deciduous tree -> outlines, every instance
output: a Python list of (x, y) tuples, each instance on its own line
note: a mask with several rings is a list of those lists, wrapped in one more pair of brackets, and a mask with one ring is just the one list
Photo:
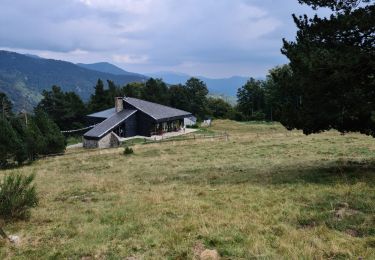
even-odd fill
[(188, 97), (190, 103), (188, 111), (195, 115), (196, 116), (200, 119), (204, 119), (207, 113), (207, 105), (206, 105), (208, 90), (206, 84), (202, 81), (196, 78), (191, 78), (186, 82), (185, 86), (187, 91)]
[(231, 110), (233, 109), (231, 105), (227, 102), (221, 98), (217, 98), (209, 97), (207, 100), (209, 114), (213, 116), (214, 118), (221, 119), (228, 118), (230, 115), (232, 111)]
[(244, 86), (238, 89), (237, 96), (238, 110), (250, 119), (255, 120), (260, 120), (264, 119), (264, 111), (263, 111), (265, 103), (265, 99), (264, 90), (262, 87), (262, 81), (253, 79), (255, 78), (250, 78)]

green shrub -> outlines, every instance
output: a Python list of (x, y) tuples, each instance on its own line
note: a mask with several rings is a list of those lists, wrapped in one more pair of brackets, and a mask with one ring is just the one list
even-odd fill
[(199, 128), (198, 124), (193, 124), (195, 125), (190, 125), (186, 126), (186, 128), (190, 128), (195, 129)]
[(253, 121), (264, 121), (265, 119), (265, 113), (264, 113), (261, 111), (257, 111), (255, 112), (250, 116), (250, 120)]
[(134, 153), (133, 149), (129, 147), (125, 147), (123, 154), (125, 155), (129, 155)]
[(31, 184), (34, 179), (35, 175), (24, 176), (19, 174), (15, 175), (11, 175), (5, 176), (0, 184), (0, 217), (6, 220), (13, 219), (27, 219), (30, 215), (30, 208), (36, 207), (38, 204), (38, 198), (36, 193), (35, 186), (31, 185)]

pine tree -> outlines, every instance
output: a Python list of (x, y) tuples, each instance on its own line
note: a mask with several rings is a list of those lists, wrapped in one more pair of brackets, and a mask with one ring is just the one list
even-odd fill
[(13, 129), (18, 137), (20, 141), (19, 145), (17, 146), (16, 155), (15, 153), (16, 160), (19, 164), (27, 160), (27, 148), (25, 142), (25, 128), (26, 126), (24, 120), (19, 117), (13, 116), (15, 117), (10, 118), (10, 123)]
[(143, 89), (142, 98), (145, 100), (165, 105), (169, 105), (169, 97), (168, 88), (166, 84), (160, 79), (156, 79), (150, 78), (146, 83), (144, 88)]
[(11, 101), (10, 101), (5, 93), (0, 92), (0, 109), (1, 117), (4, 118), (9, 118), (12, 114), (12, 105)]
[(42, 111), (36, 111), (34, 119), (37, 126), (41, 133), (43, 137), (43, 144), (42, 148), (38, 153), (44, 155), (62, 153), (65, 149), (66, 143), (65, 138), (56, 124), (49, 118), (47, 114)]
[(190, 101), (188, 96), (188, 92), (186, 87), (182, 85), (174, 85), (169, 88), (170, 106), (187, 111), (189, 111), (190, 107)]
[(35, 109), (39, 111), (41, 110), (48, 114), (49, 117), (58, 125), (60, 129), (64, 130), (68, 130), (77, 128), (81, 128), (84, 124), (84, 116), (88, 113), (85, 105), (79, 96), (73, 92), (63, 92), (59, 86), (53, 86), (51, 91), (43, 90), (43, 99), (39, 103)]
[(292, 72), (290, 83), (283, 93), (289, 104), (283, 111), (281, 123), (289, 129), (301, 129), (307, 134), (319, 132), (333, 128), (343, 132), (358, 131), (375, 137), (375, 90), (375, 4), (365, 4), (371, 1), (349, 0), (299, 0), (300, 3), (308, 4), (314, 8), (327, 7), (332, 9), (332, 14), (328, 18), (300, 16), (292, 15), (298, 29), (296, 40), (292, 42), (284, 40), (282, 51), (289, 59)]
[(107, 109), (114, 106), (114, 104), (109, 105), (107, 101), (108, 99), (106, 95), (106, 91), (104, 89), (104, 85), (102, 80), (100, 79), (99, 78), (95, 87), (95, 91), (93, 95), (92, 94), (89, 103), (89, 110), (92, 112), (97, 112), (102, 110)]
[(129, 83), (121, 89), (121, 93), (120, 96), (132, 97), (135, 98), (142, 99), (142, 95), (144, 91), (145, 84), (143, 83), (135, 82), (131, 82), (133, 83)]
[(4, 167), (5, 166), (10, 162), (15, 162), (17, 158), (16, 157), (17, 153), (18, 153), (21, 146), (21, 141), (12, 127), (9, 121), (5, 118), (0, 117), (0, 167)]
[(42, 134), (35, 121), (35, 118), (30, 118), (29, 122), (25, 128), (25, 137), (24, 139), (26, 147), (27, 154), (30, 161), (33, 161), (37, 159), (38, 155), (42, 154), (42, 152), (46, 150), (46, 144)]

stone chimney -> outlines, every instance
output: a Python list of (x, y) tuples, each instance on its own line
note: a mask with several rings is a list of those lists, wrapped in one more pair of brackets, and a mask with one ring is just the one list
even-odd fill
[(116, 113), (121, 112), (123, 109), (123, 98), (121, 97), (115, 97), (115, 109)]

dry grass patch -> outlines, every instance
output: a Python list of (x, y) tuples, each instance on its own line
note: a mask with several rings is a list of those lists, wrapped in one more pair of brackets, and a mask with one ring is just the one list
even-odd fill
[(128, 157), (122, 155), (123, 149), (96, 150), (92, 151), (69, 150), (65, 156), (49, 158), (19, 169), (4, 171), (0, 174), (19, 172), (25, 174), (35, 173), (37, 187), (40, 197), (40, 206), (33, 211), (30, 222), (18, 222), (7, 227), (10, 233), (20, 235), (23, 242), (17, 249), (0, 242), (0, 258), (30, 259), (51, 258), (88, 259), (114, 259), (130, 257), (141, 259), (193, 259), (199, 248), (216, 249), (224, 259), (275, 258), (375, 258), (375, 165), (374, 161), (375, 145), (373, 138), (355, 134), (343, 136), (333, 131), (317, 135), (305, 136), (298, 131), (288, 132), (277, 124), (238, 123), (229, 121), (215, 121), (211, 130), (219, 132), (227, 131), (230, 135), (229, 141), (217, 140), (195, 140), (133, 146), (134, 154)]

